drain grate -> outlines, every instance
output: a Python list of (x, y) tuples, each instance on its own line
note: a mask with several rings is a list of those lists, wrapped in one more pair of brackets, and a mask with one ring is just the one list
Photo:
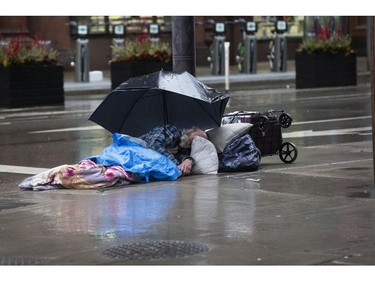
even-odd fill
[(178, 258), (188, 256), (195, 255), (199, 253), (208, 251), (209, 248), (205, 245), (183, 241), (170, 241), (166, 240), (150, 241), (138, 241), (125, 244), (109, 248), (102, 253), (107, 257), (128, 260), (142, 260), (163, 259)]

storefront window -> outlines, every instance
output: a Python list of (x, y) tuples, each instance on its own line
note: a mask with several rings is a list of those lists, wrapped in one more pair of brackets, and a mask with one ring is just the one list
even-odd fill
[(273, 16), (253, 16), (253, 20), (258, 23), (258, 31), (256, 35), (258, 39), (269, 39), (275, 37), (271, 30), (274, 30), (274, 22), (277, 20), (285, 20), (288, 25), (288, 31), (286, 32), (286, 36), (291, 37), (302, 37), (304, 33), (304, 16), (283, 16), (279, 17)]

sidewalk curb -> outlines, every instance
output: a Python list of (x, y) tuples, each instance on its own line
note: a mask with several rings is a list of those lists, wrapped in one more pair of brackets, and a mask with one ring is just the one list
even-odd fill
[[(229, 82), (229, 90), (251, 90), (272, 89), (295, 88), (295, 71), (289, 71), (291, 72), (277, 73), (242, 74), (230, 75)], [(65, 96), (88, 94), (93, 95), (106, 95), (110, 93), (111, 89), (111, 83), (109, 79), (106, 79), (101, 81), (79, 83), (70, 81), (64, 83)], [(198, 76), (196, 77), (203, 83), (208, 86), (219, 90), (224, 92), (226, 87), (225, 82), (225, 76)], [(370, 72), (359, 72), (357, 75), (357, 85), (370, 83)]]

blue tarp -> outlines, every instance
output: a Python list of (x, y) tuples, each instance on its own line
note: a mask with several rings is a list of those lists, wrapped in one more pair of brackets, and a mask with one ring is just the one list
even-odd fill
[(123, 167), (127, 171), (137, 174), (142, 177), (144, 182), (154, 181), (175, 180), (181, 175), (181, 173), (176, 164), (172, 162), (169, 158), (151, 149), (144, 147), (140, 142), (140, 140), (124, 134), (115, 133), (112, 137), (113, 139), (113, 143), (102, 151), (100, 155), (93, 156), (86, 158), (105, 166), (118, 165)]

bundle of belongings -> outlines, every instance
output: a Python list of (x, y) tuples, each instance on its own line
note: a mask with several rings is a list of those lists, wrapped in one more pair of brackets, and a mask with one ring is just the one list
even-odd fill
[[(31, 190), (43, 190), (60, 188), (79, 189), (91, 189), (122, 186), (134, 183), (144, 183), (154, 181), (175, 181), (181, 176), (181, 172), (176, 164), (167, 157), (149, 148), (143, 140), (123, 134), (116, 133), (112, 135), (113, 143), (102, 151), (99, 155), (89, 157), (73, 165), (61, 165), (25, 179), (19, 185), (20, 189)], [(259, 151), (248, 133), (252, 125), (248, 123), (234, 123), (224, 125), (220, 127), (206, 131), (208, 139), (197, 136), (193, 139), (190, 156), (194, 159), (194, 164), (192, 174), (216, 174), (220, 172), (253, 171), (259, 169), (261, 157)]]
[(219, 165), (218, 172), (229, 172), (250, 171), (254, 171), (259, 169), (261, 158), (261, 154), (259, 150), (256, 146), (249, 133), (251, 128), (253, 125), (249, 123), (232, 123), (210, 130), (206, 131), (209, 139), (214, 145), (218, 155)]

